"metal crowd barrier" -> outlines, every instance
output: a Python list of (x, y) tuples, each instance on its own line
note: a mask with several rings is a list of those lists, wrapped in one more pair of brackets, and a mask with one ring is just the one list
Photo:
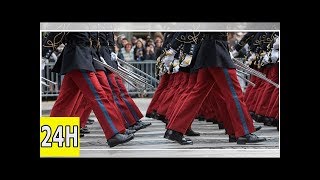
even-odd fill
[[(131, 96), (144, 97), (151, 97), (154, 93), (158, 84), (156, 81), (155, 74), (155, 68), (156, 60), (146, 60), (144, 61), (128, 61), (128, 63), (139, 69), (147, 74), (151, 76), (152, 77), (148, 77), (137, 71), (135, 71), (131, 68), (124, 65), (122, 66), (124, 67), (131, 70), (140, 75), (148, 79), (150, 84), (151, 84), (155, 87), (146, 89), (142, 92), (137, 90), (137, 89), (132, 88), (129, 84), (125, 83), (126, 89), (127, 87), (128, 92)], [(45, 65), (45, 67), (43, 71), (42, 69), (41, 75), (42, 77), (47, 79), (56, 83), (56, 84), (49, 83), (45, 83), (49, 86), (41, 85), (41, 89), (42, 97), (57, 97), (59, 93), (62, 81), (63, 81), (63, 76), (60, 75), (56, 73), (51, 72), (52, 69), (55, 63), (54, 62), (50, 62)]]
[[(124, 65), (122, 66), (150, 80), (150, 84), (151, 84), (155, 87), (153, 88), (144, 90), (143, 92), (137, 90), (124, 81), (124, 83), (127, 89), (129, 94), (134, 97), (152, 97), (155, 91), (158, 84), (156, 81), (155, 74), (155, 67), (156, 61), (154, 60), (147, 60), (143, 61), (128, 61), (128, 63), (148, 74), (153, 77), (148, 77), (131, 68)], [(49, 62), (42, 71), (41, 76), (45, 78), (56, 83), (57, 84), (47, 83), (48, 86), (42, 85), (41, 84), (42, 97), (56, 97), (58, 96), (61, 85), (63, 78), (63, 76), (59, 75), (56, 73), (51, 72), (52, 69), (55, 63), (51, 62)], [(238, 79), (243, 90), (244, 92), (246, 88), (247, 87), (248, 83), (239, 78)], [(241, 74), (239, 74), (245, 78), (249, 79), (249, 77), (245, 75)]]

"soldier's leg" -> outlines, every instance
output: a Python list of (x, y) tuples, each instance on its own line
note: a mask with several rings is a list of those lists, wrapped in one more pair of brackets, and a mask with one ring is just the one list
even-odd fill
[(170, 75), (166, 74), (164, 74), (161, 78), (158, 86), (156, 91), (153, 96), (151, 101), (148, 107), (146, 114), (147, 117), (152, 116), (153, 111), (155, 111), (157, 106), (158, 106), (158, 100), (163, 91), (166, 87), (169, 81), (169, 79)]
[(210, 92), (214, 84), (212, 77), (209, 75), (207, 68), (203, 68), (198, 71), (196, 83), (184, 101), (177, 107), (176, 112), (175, 112), (170, 120), (169, 124), (167, 125), (167, 129), (172, 130), (173, 130), (180, 133), (185, 134), (188, 128), (196, 116), (203, 102)]
[(121, 117), (119, 117), (115, 110), (116, 108), (113, 102), (111, 102), (103, 88), (101, 86), (94, 72), (82, 71), (75, 70), (69, 73), (72, 77), (72, 79), (81, 91), (82, 91), (83, 95), (91, 106), (104, 132), (107, 139), (109, 139), (115, 135), (119, 133), (125, 133), (125, 128), (122, 122)]
[[(255, 113), (265, 117), (266, 113), (267, 114), (269, 103), (271, 102), (271, 98), (275, 88), (277, 88), (268, 82), (267, 85), (262, 96), (263, 97), (259, 102), (258, 107)], [(277, 83), (278, 83), (278, 74), (276, 69), (275, 66), (272, 66), (269, 73), (269, 77), (268, 78)]]
[(175, 104), (173, 108), (173, 110), (171, 114), (168, 118), (169, 121), (171, 121), (171, 120), (175, 115), (178, 111), (178, 110), (181, 106), (189, 94), (191, 92), (197, 81), (198, 72), (194, 72), (196, 73), (191, 73), (189, 76), (188, 84), (186, 88), (178, 99), (178, 100)]
[(125, 103), (123, 99), (121, 97), (121, 93), (116, 81), (115, 77), (113, 73), (109, 73), (111, 74), (105, 74), (108, 84), (109, 83), (114, 99), (116, 104), (120, 111), (122, 116), (126, 119), (127, 126), (125, 127), (128, 127), (135, 124), (139, 119), (136, 120), (133, 116), (128, 107)]
[(250, 115), (246, 105), (243, 99), (244, 98), (241, 87), (238, 81), (235, 69), (219, 68), (209, 68), (209, 72), (214, 78), (220, 90), (223, 94), (226, 104), (230, 117), (235, 133), (236, 137), (247, 135), (255, 131), (252, 119)]
[(168, 83), (166, 87), (162, 92), (158, 99), (158, 103), (154, 106), (155, 110), (159, 110), (158, 109), (161, 105), (163, 101), (164, 98), (172, 86), (174, 78), (175, 77), (171, 74), (169, 78)]
[[(253, 89), (253, 85), (249, 84), (248, 85), (245, 91), (244, 96), (244, 100), (247, 104), (247, 101), (252, 89)], [(256, 79), (256, 76), (251, 75), (250, 80), (251, 82), (255, 83)]]
[(120, 90), (120, 93), (121, 97), (128, 107), (131, 113), (136, 120), (144, 117), (143, 115), (135, 103), (132, 99), (124, 85), (122, 80), (119, 76), (115, 76), (116, 81), (118, 86)]
[(50, 114), (51, 117), (70, 117), (72, 114), (72, 112), (77, 101), (79, 96), (80, 92), (76, 85), (73, 81), (70, 75), (71, 74), (66, 74), (64, 77), (60, 90), (60, 92), (54, 104)]
[(171, 115), (174, 109), (175, 105), (176, 104), (183, 93), (185, 91), (188, 84), (189, 76), (190, 73), (182, 72), (180, 73), (182, 73), (181, 82), (178, 84), (180, 84), (177, 91), (173, 97), (173, 98), (170, 102), (170, 104), (167, 110), (166, 115), (166, 119), (170, 119), (169, 118)]
[(165, 116), (170, 104), (171, 104), (172, 100), (175, 95), (179, 95), (177, 93), (179, 89), (178, 88), (180, 84), (182, 75), (182, 72), (179, 72), (172, 75), (173, 76), (174, 76), (172, 85), (166, 94), (166, 95), (163, 99), (161, 104), (157, 110), (157, 113), (161, 115)]

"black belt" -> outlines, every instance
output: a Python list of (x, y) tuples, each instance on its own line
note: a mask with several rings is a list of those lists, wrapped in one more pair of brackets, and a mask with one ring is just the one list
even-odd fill
[(227, 36), (219, 34), (205, 34), (204, 37), (204, 39), (208, 39), (217, 40), (227, 41)]
[(100, 42), (100, 45), (103, 46), (109, 46), (108, 42)]
[(77, 45), (88, 46), (92, 46), (96, 47), (98, 44), (98, 42), (96, 41), (91, 41), (93, 42), (87, 41), (68, 41), (67, 44), (72, 45)]
[(92, 45), (90, 41), (68, 41), (67, 44), (70, 45), (77, 45), (88, 46)]

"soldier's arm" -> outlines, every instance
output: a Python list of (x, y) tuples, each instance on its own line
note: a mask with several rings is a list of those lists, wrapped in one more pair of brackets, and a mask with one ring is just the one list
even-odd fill
[(55, 52), (56, 48), (60, 46), (65, 40), (65, 36), (69, 33), (65, 32), (49, 32), (43, 37), (42, 44), (42, 57), (49, 58), (53, 52), (54, 50)]
[(108, 33), (108, 39), (107, 39), (110, 51), (113, 52), (115, 52), (115, 45), (114, 36), (113, 32), (109, 32), (111, 33)]
[(234, 46), (235, 50), (239, 52), (248, 42), (254, 38), (257, 33), (255, 32), (250, 32), (246, 33), (240, 41)]

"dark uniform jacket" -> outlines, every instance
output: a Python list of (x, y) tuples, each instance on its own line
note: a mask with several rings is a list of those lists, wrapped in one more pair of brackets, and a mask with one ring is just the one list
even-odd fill
[[(101, 45), (99, 49), (99, 54), (103, 57), (107, 64), (116, 69), (118, 69), (118, 66), (117, 61), (112, 61), (111, 58), (111, 53), (115, 51), (114, 48), (115, 43), (113, 38), (114, 36), (112, 32), (101, 32), (99, 33), (99, 37), (100, 45)], [(106, 70), (107, 73), (112, 73), (108, 70)]]
[(62, 41), (66, 44), (53, 69), (52, 68), (52, 72), (61, 73), (59, 74), (63, 75), (73, 70), (85, 70), (93, 72), (95, 72), (95, 69), (93, 65), (93, 58), (99, 58), (94, 47), (92, 45), (92, 41), (90, 41), (92, 33), (86, 32), (69, 32), (64, 38)]
[(204, 32), (202, 36), (203, 36), (203, 40), (200, 43), (199, 49), (197, 52), (195, 57), (196, 59), (195, 63), (191, 70), (193, 72), (206, 67), (212, 67), (231, 68), (235, 68), (233, 61), (232, 61), (229, 53), (229, 49), (227, 39), (227, 33), (223, 32)]

